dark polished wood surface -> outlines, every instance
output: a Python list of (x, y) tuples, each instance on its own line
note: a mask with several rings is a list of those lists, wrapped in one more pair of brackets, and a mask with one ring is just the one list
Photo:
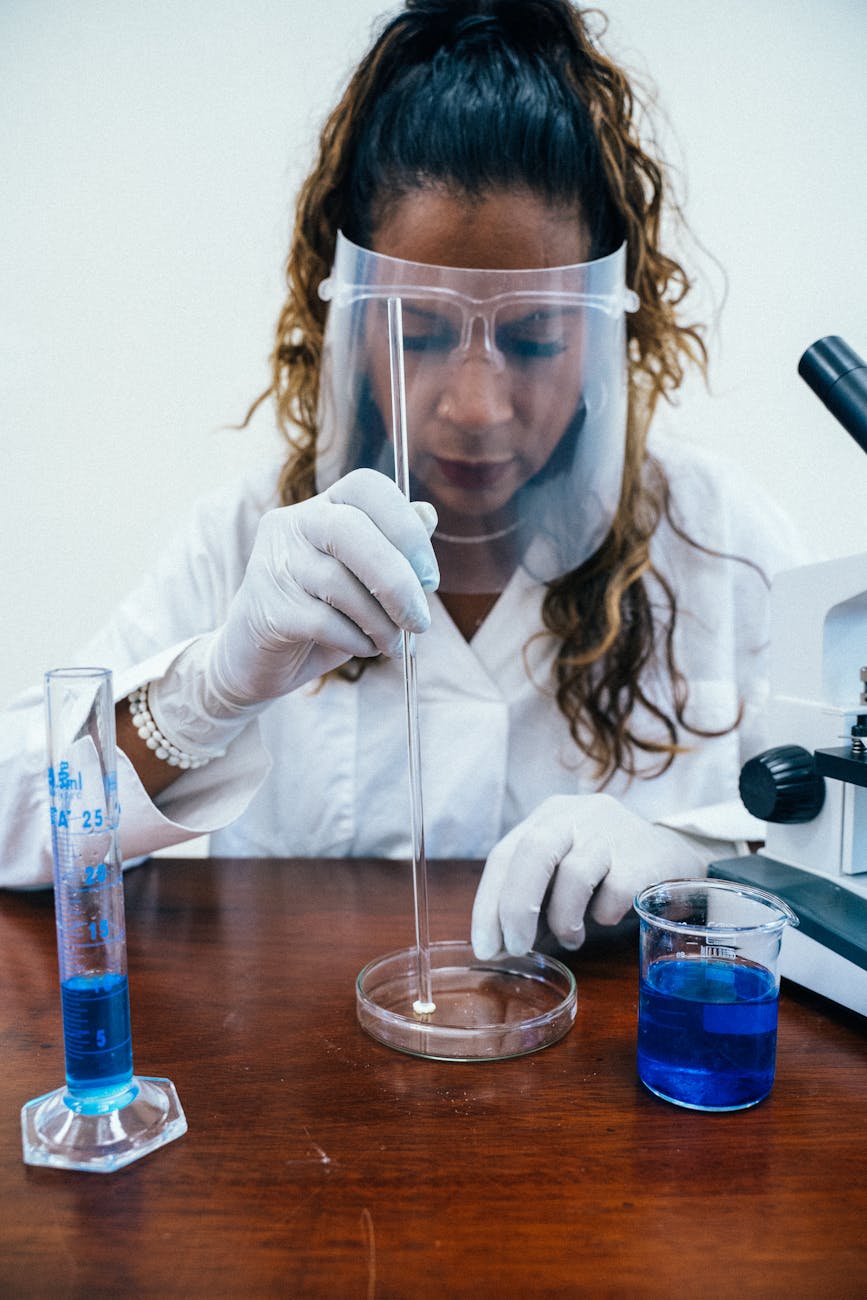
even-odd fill
[[(863, 1297), (867, 1292), (867, 1021), (786, 985), (779, 1020), (777, 1079), (770, 1097), (753, 1110), (716, 1116), (680, 1110), (654, 1098), (638, 1083), (635, 1067), (637, 985), (635, 937), (586, 948), (573, 959), (580, 994), (576, 1024), (562, 1042), (526, 1058), (481, 1064), (437, 1063), (397, 1053), (368, 1037), (355, 1022), (354, 978), (366, 961), (411, 943), (411, 887), (405, 866), (373, 862), (159, 860), (131, 871), (125, 882), (135, 1071), (173, 1079), (190, 1124), (186, 1136), (111, 1176), (29, 1168), (21, 1160), (19, 1114), (22, 1103), (61, 1084), (64, 1066), (51, 896), (0, 893), (0, 1297), (159, 1296), (418, 1297), (657, 1296)], [(465, 937), (478, 866), (431, 864), (433, 938)]]

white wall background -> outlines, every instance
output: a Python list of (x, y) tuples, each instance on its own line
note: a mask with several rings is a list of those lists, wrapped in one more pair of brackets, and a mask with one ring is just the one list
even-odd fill
[[(197, 495), (278, 446), (267, 415), (244, 433), (228, 430), (264, 386), (294, 192), (310, 161), (317, 128), (387, 3), (382, 0), (0, 0), (0, 702), (72, 653), (133, 580)], [(831, 556), (867, 549), (867, 460), (795, 374), (802, 349), (826, 333), (839, 333), (867, 358), (867, 2), (861, 0), (609, 0), (608, 48), (655, 82), (667, 123), (664, 136), (694, 233), (725, 269), (729, 292), (713, 342), (712, 394), (692, 382), (667, 422), (737, 457), (800, 520), (808, 540)], [(718, 291), (721, 281), (714, 263), (693, 250)]]

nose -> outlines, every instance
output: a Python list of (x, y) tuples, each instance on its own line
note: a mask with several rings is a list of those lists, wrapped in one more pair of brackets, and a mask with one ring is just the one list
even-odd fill
[(496, 368), (486, 356), (475, 354), (462, 359), (450, 372), (441, 392), (437, 408), (438, 416), (454, 425), (467, 429), (483, 429), (509, 422), (514, 414), (508, 373)]

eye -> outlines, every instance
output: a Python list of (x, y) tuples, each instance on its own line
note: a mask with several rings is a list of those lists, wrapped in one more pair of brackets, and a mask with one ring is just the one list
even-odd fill
[(571, 338), (563, 313), (540, 310), (517, 320), (499, 323), (496, 333), (497, 348), (505, 355), (517, 360), (529, 361), (548, 359), (561, 355), (570, 346)]
[(567, 344), (561, 340), (538, 340), (515, 337), (498, 338), (498, 348), (506, 355), (522, 360), (546, 359), (555, 357), (561, 354), (566, 350)]
[(449, 352), (458, 346), (460, 337), (459, 327), (451, 320), (437, 313), (414, 307), (405, 304), (403, 314), (403, 344), (406, 351), (421, 353), (439, 354)]
[(457, 346), (457, 337), (449, 331), (444, 330), (434, 333), (418, 333), (405, 330), (403, 340), (404, 351), (421, 353), (441, 353), (450, 351)]

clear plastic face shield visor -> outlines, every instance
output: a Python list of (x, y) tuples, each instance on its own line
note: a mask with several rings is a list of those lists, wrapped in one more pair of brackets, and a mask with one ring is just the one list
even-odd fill
[(627, 407), (625, 313), (638, 307), (637, 297), (625, 287), (625, 249), (586, 264), (534, 270), (473, 270), (412, 263), (359, 248), (339, 234), (332, 273), (319, 289), (329, 306), (321, 370), (316, 471), (319, 492), (353, 469), (367, 466), (389, 475), (413, 498), (431, 501), (440, 521), (433, 538), (445, 592), (500, 591), (520, 565), (537, 581), (549, 582), (580, 566), (603, 542), (617, 511), (623, 474)]

